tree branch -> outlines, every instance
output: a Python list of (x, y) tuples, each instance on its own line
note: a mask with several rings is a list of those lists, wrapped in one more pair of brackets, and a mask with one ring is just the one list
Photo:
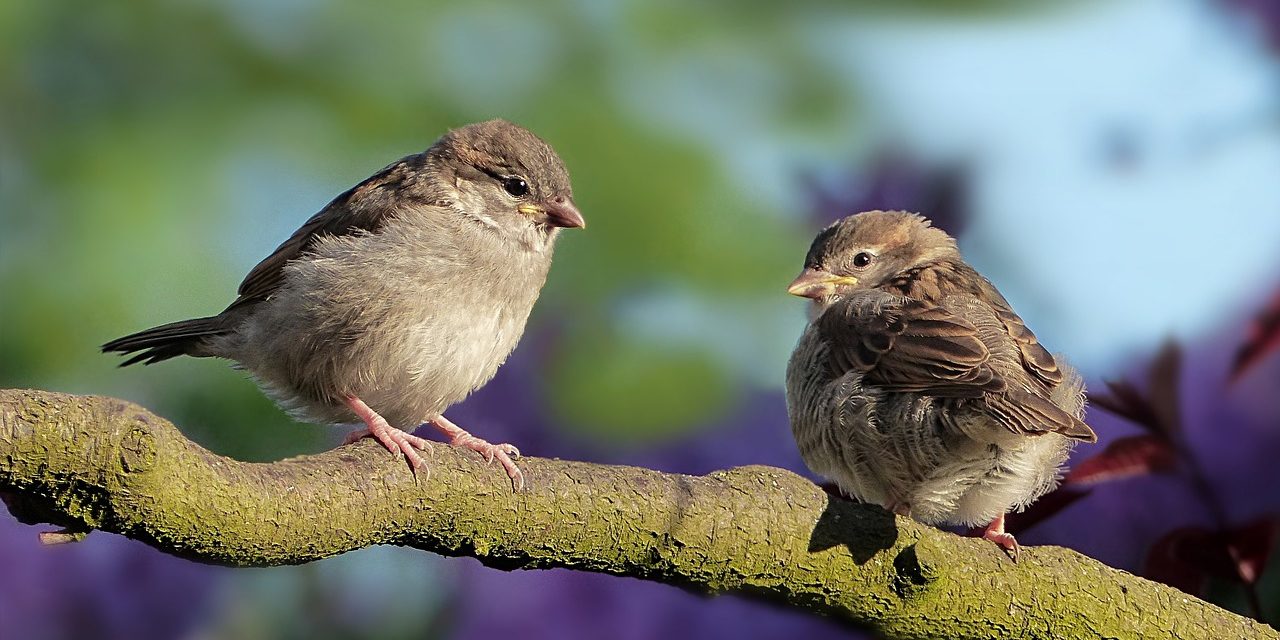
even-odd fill
[(892, 516), (879, 508), (832, 499), (811, 482), (781, 469), (751, 465), (694, 478), (638, 468), (532, 458), (521, 460), (529, 489), (514, 494), (504, 473), (469, 453), (436, 446), (430, 477), (416, 482), (401, 459), (368, 440), (320, 454), (267, 463), (244, 463), (217, 456), (186, 439), (171, 423), (123, 400), (23, 390), (0, 390), (0, 489), (16, 518), (27, 523), (54, 523), (74, 532), (100, 529), (140, 540), (165, 552), (207, 563), (237, 566), (298, 564), (376, 544), (406, 545), (448, 556), (471, 556), (497, 569), (569, 568), (637, 577), (708, 593), (740, 593), (839, 618), (894, 638), (1280, 638), (1274, 630), (1162, 585), (1102, 565), (1071, 550), (1049, 547), (1025, 548), (1017, 565), (988, 542), (958, 536)]

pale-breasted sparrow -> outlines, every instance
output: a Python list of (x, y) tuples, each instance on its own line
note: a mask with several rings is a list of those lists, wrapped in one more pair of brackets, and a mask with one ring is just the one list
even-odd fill
[(405, 157), (334, 199), (250, 272), (239, 287), (239, 297), (218, 315), (171, 323), (108, 342), (102, 350), (137, 354), (123, 364), (153, 363), (180, 355), (226, 357), (248, 371), (264, 390), (295, 417), (321, 423), (363, 422), (367, 428), (348, 437), (348, 442), (370, 434), (392, 452), (404, 455), (416, 471), (426, 464), (417, 450), (430, 448), (428, 441), (405, 432), (429, 421), (453, 443), (501, 462), (517, 489), (524, 485), (523, 474), (511, 458), (520, 454), (512, 444), (489, 444), (448, 421), (442, 412), (490, 380), (517, 343), (547, 275), (560, 228), (585, 226), (573, 202), (567, 168), (548, 144), (524, 128), (499, 119), (451, 130), (424, 152)]

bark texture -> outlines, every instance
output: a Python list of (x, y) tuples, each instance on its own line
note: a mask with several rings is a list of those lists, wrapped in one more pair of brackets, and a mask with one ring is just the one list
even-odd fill
[(402, 460), (368, 440), (324, 453), (268, 463), (245, 463), (218, 456), (189, 441), (169, 422), (123, 400), (30, 390), (0, 390), (0, 487), (13, 514), (25, 523), (52, 523), (73, 532), (103, 530), (138, 539), (165, 552), (202, 562), (236, 566), (265, 566), (302, 563), (377, 544), (405, 545), (444, 555), (474, 557), (486, 565), (508, 570), (562, 567), (636, 577), (709, 593), (740, 593), (873, 628), (887, 638), (1089, 638), (1280, 638), (1273, 629), (1162, 585), (1110, 568), (1063, 547), (1027, 547), (1016, 565), (989, 542), (957, 536), (893, 516), (879, 508), (832, 499), (810, 481), (775, 467), (747, 466), (695, 477), (636, 468), (537, 458), (522, 459), (528, 489), (514, 494), (504, 473), (473, 454), (436, 446), (430, 478), (415, 480)]

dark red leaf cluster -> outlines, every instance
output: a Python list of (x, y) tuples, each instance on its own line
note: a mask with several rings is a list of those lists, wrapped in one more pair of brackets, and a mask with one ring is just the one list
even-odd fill
[(1108, 481), (1160, 472), (1167, 472), (1176, 468), (1178, 461), (1177, 452), (1167, 439), (1151, 434), (1144, 434), (1117, 439), (1109, 444), (1103, 452), (1075, 465), (1065, 480), (1067, 484), (1079, 486), (1093, 485)]
[(1090, 396), (1091, 403), (1143, 428), (1147, 433), (1116, 439), (1100, 453), (1076, 465), (1066, 479), (1067, 485), (1086, 486), (1135, 476), (1169, 472), (1178, 468), (1179, 456), (1176, 440), (1183, 429), (1178, 388), (1182, 367), (1182, 352), (1176, 342), (1168, 341), (1148, 368), (1146, 393), (1129, 381), (1107, 381), (1107, 392)]
[(1234, 382), (1273, 351), (1280, 347), (1280, 290), (1273, 297), (1268, 305), (1254, 320), (1250, 327), (1247, 338), (1237, 351), (1232, 365), (1231, 378)]
[(1179, 383), (1182, 367), (1182, 350), (1175, 341), (1167, 341), (1148, 368), (1148, 390), (1145, 394), (1129, 381), (1107, 381), (1108, 393), (1089, 395), (1091, 403), (1131, 422), (1154, 434), (1162, 434), (1166, 439), (1181, 432), (1182, 424), (1179, 396)]
[(1270, 555), (1277, 527), (1277, 520), (1267, 516), (1224, 531), (1217, 531), (1202, 527), (1186, 527), (1173, 530), (1156, 542), (1149, 551), (1144, 572), (1146, 577), (1169, 585), (1191, 594), (1199, 594), (1210, 577), (1251, 586), (1256, 583)]
[[(1231, 525), (1225, 516), (1226, 510), (1182, 437), (1183, 429), (1179, 387), (1182, 365), (1181, 349), (1172, 341), (1165, 344), (1148, 368), (1145, 391), (1132, 381), (1108, 381), (1106, 392), (1090, 397), (1093, 404), (1142, 428), (1143, 433), (1114, 440), (1100, 453), (1076, 465), (1057, 494), (1124, 478), (1184, 470), (1183, 479), (1200, 499), (1213, 520), (1212, 526), (1181, 527), (1168, 532), (1149, 548), (1144, 570), (1145, 576), (1198, 596), (1212, 577), (1243, 586), (1256, 618), (1261, 616), (1255, 585), (1269, 557), (1279, 523), (1269, 515), (1241, 525)], [(1231, 376), (1237, 376), (1280, 343), (1280, 295), (1257, 321), (1236, 360)], [(1071, 495), (1069, 501), (1077, 500), (1079, 495)]]

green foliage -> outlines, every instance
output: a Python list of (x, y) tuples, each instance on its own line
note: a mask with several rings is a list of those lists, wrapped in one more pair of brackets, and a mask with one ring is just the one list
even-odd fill
[[(490, 2), (453, 6), (404, 2), (372, 12), (352, 5), (235, 5), (146, 1), (129, 4), (4, 3), (0, 27), (0, 110), (0, 384), (52, 387), (147, 398), (188, 425), (215, 424), (223, 431), (193, 434), (225, 452), (258, 460), (297, 452), (301, 433), (236, 373), (210, 363), (166, 363), (148, 370), (117, 371), (95, 347), (111, 337), (175, 319), (214, 313), (230, 300), (239, 276), (333, 195), (400, 155), (420, 150), (448, 127), (499, 115), (523, 122), (550, 140), (566, 156), (590, 229), (565, 240), (538, 320), (593, 319), (598, 325), (567, 345), (556, 366), (553, 403), (570, 426), (605, 438), (684, 428), (713, 417), (734, 397), (734, 365), (711, 349), (652, 348), (617, 325), (613, 309), (636, 290), (678, 286), (714, 314), (719, 301), (769, 300), (776, 310), (797, 306), (779, 292), (810, 232), (796, 214), (739, 176), (724, 147), (697, 130), (699, 119), (745, 116), (740, 136), (812, 136), (857, 110), (847, 83), (833, 83), (821, 57), (802, 46), (805, 13), (782, 15), (766, 4), (744, 12), (708, 5), (628, 3), (589, 9), (570, 4), (531, 6)], [(707, 112), (685, 120), (670, 105), (704, 89)], [(317, 429), (313, 445), (332, 437)]]

